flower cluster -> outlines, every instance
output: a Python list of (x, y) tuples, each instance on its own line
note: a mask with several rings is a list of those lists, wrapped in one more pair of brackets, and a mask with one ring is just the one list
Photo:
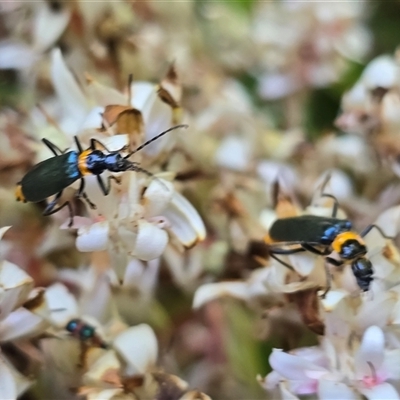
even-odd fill
[[(400, 391), (398, 368), (400, 257), (396, 239), (400, 228), (398, 146), (399, 56), (381, 56), (370, 62), (355, 84), (344, 93), (339, 116), (335, 105), (354, 72), (373, 48), (368, 1), (321, 4), (314, 2), (173, 2), (118, 0), (93, 4), (84, 0), (23, 2), (14, 0), (0, 4), (0, 96), (8, 105), (0, 110), (0, 226), (11, 226), (1, 244), (0, 284), (4, 291), (0, 323), (3, 398), (16, 398), (27, 390), (35, 398), (140, 399), (208, 399), (203, 390), (218, 399), (263, 398), (267, 395), (293, 399), (303, 395), (324, 398), (398, 398)], [(289, 254), (273, 254), (268, 234), (275, 219), (308, 215), (332, 218), (333, 196), (340, 206), (336, 217), (350, 220), (356, 233), (372, 223), (376, 224), (363, 238), (373, 270), (372, 280), (361, 288), (349, 262), (335, 267), (339, 254), (319, 255), (306, 251)], [(42, 215), (46, 203), (16, 203), (13, 188), (33, 166), (56, 156), (42, 141), (53, 143), (57, 153), (96, 149), (108, 156), (122, 157), (131, 166), (120, 172), (89, 173), (62, 188), (58, 205), (71, 204), (74, 218), (66, 206), (51, 216)], [(327, 129), (307, 129), (312, 117), (325, 118), (325, 108), (331, 107)], [(38, 173), (36, 193), (48, 184)], [(320, 95), (329, 101), (315, 107)], [(81, 159), (79, 170), (89, 172)], [(241, 301), (221, 301), (221, 296)]]

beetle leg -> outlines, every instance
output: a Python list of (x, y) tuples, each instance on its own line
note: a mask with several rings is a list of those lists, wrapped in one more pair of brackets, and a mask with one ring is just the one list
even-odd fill
[(111, 189), (111, 180), (113, 180), (117, 182), (117, 184), (120, 184), (121, 182), (120, 178), (118, 178), (112, 175), (107, 178), (107, 187), (104, 181), (100, 175), (97, 175), (97, 180), (99, 184), (100, 188), (105, 196), (106, 196), (110, 193)]
[(336, 197), (330, 194), (324, 193), (320, 196), (323, 197), (328, 197), (333, 199), (334, 201), (334, 203), (332, 211), (332, 218), (336, 218), (339, 206), (339, 205), (338, 201)]
[(96, 205), (90, 201), (90, 200), (87, 195), (84, 191), (85, 185), (85, 180), (83, 179), (81, 179), (80, 187), (76, 195), (77, 198), (81, 198), (82, 197), (88, 204), (91, 209), (97, 209)]
[[(332, 284), (332, 277), (326, 262), (325, 261), (324, 265), (326, 276), (326, 290), (322, 293), (321, 298), (324, 299), (329, 291), (331, 290)], [(327, 257), (326, 260), (331, 258)], [(329, 262), (331, 262), (330, 259)]]
[(326, 257), (326, 261), (327, 261), (331, 264), (337, 267), (342, 266), (344, 264), (343, 261), (337, 260), (331, 257)]
[(361, 238), (367, 235), (373, 228), (377, 229), (382, 236), (383, 238), (387, 239), (391, 239), (393, 240), (395, 238), (387, 236), (380, 227), (374, 224), (372, 224), (368, 226), (360, 233)]
[(331, 253), (332, 251), (328, 248), (327, 248), (324, 250), (320, 250), (311, 245), (307, 243), (301, 243), (301, 246), (306, 250), (310, 252), (321, 256), (325, 256)]
[(83, 151), (82, 145), (81, 144), (77, 136), (74, 136), (74, 140), (75, 142), (79, 153), (82, 153)]
[(293, 249), (292, 249), (272, 248), (274, 247), (270, 248), (269, 249), (270, 253), (274, 254), (287, 255), (291, 255), (297, 253), (306, 251), (307, 250), (302, 247), (300, 247)]
[[(60, 155), (64, 153), (60, 148), (47, 139), (45, 138), (43, 138), (42, 141), (50, 150), (55, 156), (56, 156)], [(59, 153), (59, 154), (57, 153), (58, 151)]]
[(293, 267), (289, 264), (285, 262), (279, 258), (277, 257), (273, 254), (269, 254), (271, 258), (273, 258), (274, 259), (287, 268), (293, 271), (295, 271)]
[(59, 192), (53, 200), (49, 203), (47, 205), (43, 213), (44, 216), (48, 216), (53, 214), (59, 211), (63, 208), (67, 206), (69, 208), (70, 220), (69, 225), (67, 226), (71, 227), (73, 224), (73, 218), (74, 216), (72, 207), (69, 201), (67, 201), (60, 206), (55, 208), (56, 205), (62, 194), (62, 192)]

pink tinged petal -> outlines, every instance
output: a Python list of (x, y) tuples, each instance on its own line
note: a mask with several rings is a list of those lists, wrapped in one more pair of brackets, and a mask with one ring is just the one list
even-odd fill
[(129, 328), (116, 337), (113, 342), (113, 347), (118, 354), (127, 363), (125, 374), (129, 376), (145, 373), (150, 368), (154, 366), (157, 358), (158, 348), (157, 339), (151, 327), (146, 324), (141, 324), (134, 327)]
[(368, 400), (393, 400), (400, 399), (399, 393), (396, 390), (391, 384), (385, 382), (380, 384), (379, 384), (369, 388), (357, 388)]
[(78, 229), (78, 235), (76, 241), (76, 246), (78, 250), (82, 252), (101, 251), (106, 250), (108, 246), (109, 234), (110, 228), (108, 222), (104, 221), (96, 223), (89, 226), (84, 226)]
[(19, 307), (27, 300), (34, 283), (31, 277), (28, 275), (21, 269), (15, 265), (7, 261), (3, 261), (0, 265), (0, 321), (9, 315), (11, 311)]
[(141, 260), (148, 261), (160, 257), (168, 243), (169, 238), (167, 232), (143, 219), (138, 221), (138, 231), (134, 243), (125, 243), (130, 249), (130, 254)]
[(287, 379), (295, 381), (305, 380), (310, 380), (307, 375), (307, 371), (315, 371), (313, 372), (322, 371), (328, 372), (326, 369), (306, 360), (304, 358), (289, 354), (282, 351), (278, 349), (274, 349), (269, 359), (270, 366), (281, 375)]
[(7, 318), (1, 321), (0, 328), (0, 341), (3, 342), (24, 338), (36, 336), (45, 331), (49, 327), (48, 323), (38, 316), (23, 308), (20, 308), (9, 314)]
[(145, 218), (156, 216), (161, 214), (168, 205), (172, 199), (174, 192), (174, 188), (172, 183), (165, 180), (157, 179), (153, 179), (144, 193), (142, 202), (145, 208)]
[(206, 231), (204, 224), (196, 209), (192, 206), (190, 202), (178, 192), (174, 192), (172, 199), (170, 203), (163, 213), (163, 216), (167, 218), (171, 225), (170, 230), (183, 245), (188, 248), (194, 246), (197, 242), (205, 239)]
[(318, 398), (321, 400), (360, 400), (361, 396), (352, 389), (343, 383), (332, 380), (321, 379), (318, 385)]
[(292, 379), (289, 383), (290, 391), (300, 395), (308, 395), (316, 393), (317, 391), (318, 384), (318, 380), (303, 380), (297, 381)]
[(359, 379), (365, 379), (369, 377), (374, 378), (374, 375), (377, 375), (384, 359), (385, 338), (382, 330), (377, 326), (370, 326), (364, 333), (360, 347), (355, 356), (355, 363), (356, 377)]
[(85, 97), (71, 72), (66, 65), (62, 56), (60, 49), (57, 48), (51, 51), (51, 71), (52, 81), (57, 95), (61, 104), (63, 112), (63, 118), (60, 127), (66, 133), (71, 134), (75, 134), (83, 122), (88, 111), (88, 106)]
[(38, 52), (44, 52), (53, 44), (57, 41), (68, 24), (70, 17), (70, 13), (67, 7), (62, 7), (62, 9), (55, 12), (51, 10), (50, 6), (44, 3), (42, 6), (37, 7), (33, 22), (33, 33), (32, 31), (34, 49)]
[(292, 393), (286, 386), (283, 382), (279, 386), (281, 396), (282, 400), (299, 400), (299, 398)]

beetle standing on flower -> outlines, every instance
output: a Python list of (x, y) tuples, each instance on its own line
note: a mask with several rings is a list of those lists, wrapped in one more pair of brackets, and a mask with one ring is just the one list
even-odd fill
[(89, 148), (84, 151), (77, 137), (74, 137), (78, 151), (70, 151), (65, 153), (47, 139), (43, 139), (44, 144), (51, 150), (54, 156), (37, 164), (27, 173), (17, 185), (15, 194), (17, 201), (30, 202), (36, 202), (46, 201), (51, 196), (55, 195), (54, 199), (48, 203), (42, 215), (50, 215), (68, 206), (70, 214), (70, 228), (73, 223), (73, 212), (71, 204), (67, 201), (57, 207), (58, 202), (62, 195), (63, 190), (79, 179), (82, 181), (75, 197), (84, 199), (92, 209), (97, 208), (89, 199), (85, 192), (85, 183), (84, 176), (95, 175), (104, 195), (108, 195), (111, 188), (111, 180), (119, 181), (115, 176), (109, 176), (106, 184), (101, 176), (104, 171), (116, 172), (135, 171), (142, 172), (153, 177), (151, 173), (141, 168), (138, 163), (127, 160), (132, 155), (169, 132), (178, 128), (187, 128), (187, 125), (177, 125), (159, 134), (138, 147), (127, 155), (123, 157), (120, 153), (125, 150), (125, 147), (116, 151), (109, 151), (102, 143), (95, 139), (91, 139)]
[[(271, 255), (281, 254), (282, 255), (289, 255), (304, 251), (308, 251), (318, 255), (324, 256), (328, 262), (337, 267), (350, 263), (354, 275), (358, 285), (363, 291), (367, 291), (373, 279), (373, 267), (371, 261), (365, 257), (367, 250), (363, 237), (374, 228), (378, 229), (382, 236), (387, 237), (377, 225), (369, 225), (362, 233), (358, 234), (352, 230), (352, 225), (350, 221), (337, 218), (338, 204), (336, 198), (331, 195), (323, 194), (324, 197), (330, 197), (334, 199), (334, 205), (332, 213), (332, 218), (312, 215), (307, 215), (278, 219), (273, 223), (265, 240), (270, 247)], [(285, 249), (280, 247), (287, 245), (299, 245), (300, 247)], [(339, 256), (340, 260), (334, 258), (329, 256), (333, 251)], [(286, 266), (292, 268), (274, 255), (274, 258)]]

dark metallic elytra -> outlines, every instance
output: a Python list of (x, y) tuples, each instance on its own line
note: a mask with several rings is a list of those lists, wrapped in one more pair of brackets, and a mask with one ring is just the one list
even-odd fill
[[(362, 238), (372, 229), (376, 227), (383, 237), (388, 238), (377, 225), (369, 225), (360, 235), (352, 231), (352, 225), (350, 221), (336, 218), (338, 207), (337, 200), (331, 195), (323, 194), (322, 197), (329, 197), (333, 198), (335, 202), (333, 208), (332, 217), (325, 217), (310, 215), (279, 219), (274, 222), (269, 231), (269, 235), (266, 241), (270, 248), (271, 256), (278, 261), (287, 267), (293, 269), (290, 265), (279, 259), (276, 255), (289, 255), (305, 251), (308, 251), (318, 255), (324, 256), (327, 261), (333, 265), (338, 267), (347, 263), (351, 264), (352, 271), (357, 281), (358, 286), (364, 291), (367, 291), (373, 279), (373, 265), (365, 256), (367, 252), (366, 246)], [(299, 247), (288, 249), (281, 248), (283, 245), (299, 245)], [(340, 260), (328, 256), (334, 251), (340, 258)]]
[[(138, 163), (129, 161), (128, 158), (148, 145), (167, 133), (178, 128), (187, 128), (187, 125), (177, 125), (157, 135), (141, 145), (124, 157), (120, 153), (126, 149), (125, 147), (116, 151), (109, 151), (102, 143), (95, 139), (91, 139), (89, 148), (84, 151), (76, 135), (74, 139), (77, 147), (77, 151), (62, 152), (56, 145), (43, 138), (43, 142), (55, 156), (37, 164), (27, 173), (17, 185), (16, 192), (16, 199), (20, 201), (37, 203), (42, 201), (48, 202), (43, 215), (50, 215), (68, 206), (70, 214), (70, 227), (73, 223), (73, 212), (71, 204), (68, 200), (58, 207), (58, 202), (62, 195), (63, 190), (79, 179), (80, 187), (75, 197), (84, 199), (92, 209), (97, 208), (89, 199), (85, 192), (85, 182), (83, 178), (90, 175), (96, 176), (99, 185), (104, 195), (108, 195), (111, 189), (111, 179), (119, 183), (119, 179), (113, 176), (109, 176), (106, 183), (101, 176), (104, 171), (117, 172), (134, 171), (141, 172), (153, 177), (151, 173), (140, 167)], [(56, 196), (50, 203), (46, 200), (52, 196)]]
[(304, 215), (302, 216), (279, 219), (275, 221), (269, 231), (269, 235), (273, 241), (296, 242), (306, 242), (312, 244), (330, 245), (334, 240), (338, 234), (352, 230), (352, 225), (350, 221), (334, 218), (327, 218), (319, 216), (309, 215)]

